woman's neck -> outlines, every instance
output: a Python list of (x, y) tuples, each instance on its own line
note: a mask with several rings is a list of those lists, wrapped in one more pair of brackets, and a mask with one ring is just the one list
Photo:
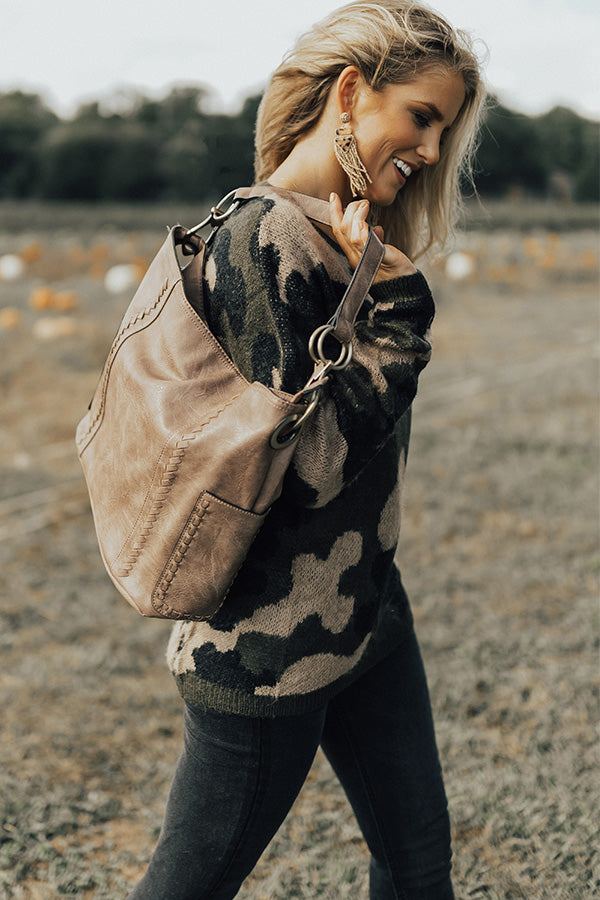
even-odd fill
[(329, 142), (323, 133), (325, 129), (318, 126), (315, 130), (299, 141), (288, 156), (268, 179), (273, 186), (295, 191), (327, 201), (333, 190), (340, 196), (344, 207), (351, 199), (348, 181), (335, 156), (333, 148), (333, 132)]

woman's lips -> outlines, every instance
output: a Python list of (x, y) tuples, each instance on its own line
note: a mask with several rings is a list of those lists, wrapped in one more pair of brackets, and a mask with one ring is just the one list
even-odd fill
[(394, 169), (396, 173), (398, 179), (402, 187), (406, 182), (406, 178), (403, 174), (397, 167), (398, 166), (394, 165)]

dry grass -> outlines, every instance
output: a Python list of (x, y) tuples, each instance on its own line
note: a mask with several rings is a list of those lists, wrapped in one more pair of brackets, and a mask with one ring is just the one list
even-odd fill
[[(597, 764), (598, 678), (598, 548), (597, 265), (585, 267), (582, 252), (598, 252), (593, 232), (573, 232), (553, 238), (538, 230), (539, 252), (517, 232), (471, 233), (459, 239), (459, 250), (473, 254), (476, 265), (466, 281), (450, 282), (442, 265), (431, 269), (439, 305), (434, 362), (424, 375), (415, 411), (400, 561), (413, 606), (428, 671), (453, 822), (457, 896), (462, 900), (582, 900), (599, 895), (599, 880), (594, 768)], [(0, 306), (19, 311), (18, 323), (1, 333), (0, 562), (4, 573), (0, 611), (2, 732), (0, 896), (9, 900), (48, 900), (61, 895), (88, 900), (121, 900), (142, 872), (158, 829), (181, 735), (180, 706), (162, 658), (169, 625), (138, 618), (114, 592), (101, 568), (72, 441), (74, 424), (86, 406), (126, 298), (106, 294), (101, 278), (109, 265), (151, 255), (157, 233), (75, 232), (65, 228), (0, 235), (0, 253), (23, 252), (28, 266), (22, 279), (0, 284)], [(239, 896), (243, 900), (302, 898), (366, 898), (368, 857), (348, 805), (324, 758), (319, 755), (294, 808)], [(42, 284), (78, 294), (75, 335), (45, 340), (33, 337), (35, 322), (58, 313), (29, 306), (32, 290)]]

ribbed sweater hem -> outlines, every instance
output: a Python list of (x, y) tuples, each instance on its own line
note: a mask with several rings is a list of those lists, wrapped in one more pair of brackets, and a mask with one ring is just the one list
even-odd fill
[(402, 623), (402, 627), (388, 630), (384, 628), (384, 634), (379, 636), (375, 646), (373, 641), (357, 665), (345, 675), (333, 682), (321, 688), (308, 693), (277, 697), (256, 696), (243, 691), (230, 688), (208, 681), (191, 672), (173, 676), (183, 700), (207, 710), (250, 717), (271, 718), (308, 713), (322, 706), (348, 686), (367, 670), (394, 650), (405, 640), (412, 630), (413, 616), (407, 605), (407, 614)]

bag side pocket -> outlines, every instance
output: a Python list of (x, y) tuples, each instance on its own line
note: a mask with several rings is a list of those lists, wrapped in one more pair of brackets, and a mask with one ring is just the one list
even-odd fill
[[(248, 548), (262, 525), (267, 513), (259, 514), (237, 507), (204, 490), (200, 495), (160, 576), (152, 594), (152, 606), (159, 617), (182, 619), (206, 620), (213, 616), (222, 604), (232, 583), (248, 552)], [(177, 590), (172, 592), (178, 598), (172, 604), (170, 599), (173, 585)], [(224, 569), (224, 559), (228, 563)]]

